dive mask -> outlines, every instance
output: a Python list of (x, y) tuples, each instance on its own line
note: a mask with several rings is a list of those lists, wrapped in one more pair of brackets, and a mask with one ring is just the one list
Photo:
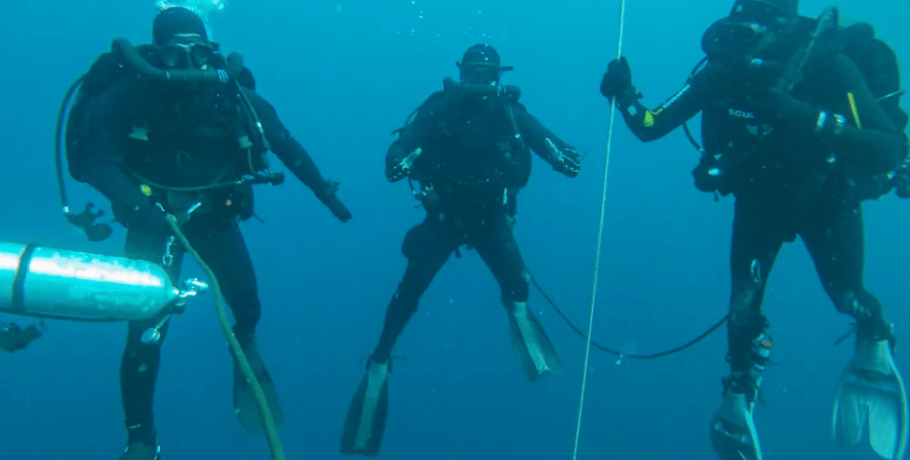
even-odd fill
[(747, 0), (736, 2), (729, 16), (714, 23), (706, 32), (703, 38), (703, 48), (709, 56), (716, 53), (728, 54), (747, 54), (756, 55), (773, 44), (780, 37), (780, 33), (786, 31), (792, 23), (792, 18), (779, 5), (759, 0)]
[(749, 23), (754, 24), (758, 24), (765, 28), (776, 29), (785, 27), (792, 19), (790, 14), (777, 4), (761, 0), (746, 0), (736, 2), (729, 16), (731, 22), (743, 24)]
[(460, 69), (460, 78), (462, 83), (477, 85), (496, 85), (501, 75), (501, 69), (492, 63), (484, 62), (474, 62), (467, 64), (457, 63)]
[(158, 48), (158, 55), (165, 65), (170, 68), (179, 68), (188, 69), (193, 68), (200, 69), (204, 68), (214, 55), (216, 51), (211, 44), (202, 37), (196, 34), (180, 34), (175, 36), (165, 44)]

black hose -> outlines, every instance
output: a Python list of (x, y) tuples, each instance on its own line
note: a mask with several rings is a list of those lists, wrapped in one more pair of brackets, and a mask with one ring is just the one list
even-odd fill
[(233, 78), (237, 75), (230, 75), (228, 71), (213, 69), (161, 69), (154, 66), (141, 56), (133, 45), (126, 38), (115, 38), (112, 43), (112, 51), (122, 56), (138, 72), (145, 77), (168, 82), (179, 82), (193, 84), (206, 83), (228, 83), (228, 77)]
[[(655, 359), (678, 353), (687, 349), (702, 341), (726, 323), (729, 315), (725, 316), (697, 337), (681, 345), (671, 349), (657, 353), (647, 355), (629, 354), (603, 346), (592, 340), (590, 340), (591, 345), (607, 353), (614, 355), (632, 359), (645, 360)], [(565, 322), (571, 328), (582, 338), (588, 340), (587, 335), (570, 320), (561, 310), (543, 289), (534, 277), (528, 273), (533, 284), (556, 312)]]
[(490, 85), (476, 84), (460, 83), (449, 77), (445, 77), (443, 81), (444, 90), (454, 90), (464, 92), (462, 93), (478, 96), (502, 96), (516, 100), (521, 96), (521, 91), (519, 87), (512, 85)]
[(81, 76), (72, 83), (67, 92), (59, 109), (57, 119), (55, 135), (55, 158), (56, 174), (60, 204), (64, 212), (68, 212), (68, 200), (65, 188), (65, 183), (63, 167), (63, 133), (65, 128), (66, 114), (69, 103), (75, 93), (81, 85), (85, 77)]
[[(689, 141), (703, 156), (706, 152), (702, 145), (700, 145), (691, 132), (687, 123), (688, 119), (682, 123), (684, 132)], [(692, 79), (702, 67), (708, 60), (708, 57), (705, 57), (700, 60), (692, 70), (689, 76), (688, 81), (690, 84)]]

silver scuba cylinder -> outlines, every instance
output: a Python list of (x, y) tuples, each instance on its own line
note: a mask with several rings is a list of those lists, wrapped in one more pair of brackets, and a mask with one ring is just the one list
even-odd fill
[(167, 317), (171, 314), (181, 312), (187, 299), (208, 288), (206, 284), (194, 279), (186, 280), (183, 290), (176, 288), (163, 268), (151, 262), (29, 245), (0, 242), (0, 312), (17, 315), (66, 320), (98, 322), (147, 320)]

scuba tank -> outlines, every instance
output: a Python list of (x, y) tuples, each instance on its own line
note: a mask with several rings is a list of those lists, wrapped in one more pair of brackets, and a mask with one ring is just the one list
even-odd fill
[(23, 316), (86, 322), (104, 322), (150, 320), (158, 320), (157, 325), (144, 332), (142, 342), (153, 343), (161, 339), (159, 330), (172, 314), (184, 312), (186, 301), (209, 288), (207, 284), (194, 278), (187, 279), (181, 288), (175, 287), (164, 268), (152, 262), (49, 248), (41, 246), (0, 242), (0, 312)]

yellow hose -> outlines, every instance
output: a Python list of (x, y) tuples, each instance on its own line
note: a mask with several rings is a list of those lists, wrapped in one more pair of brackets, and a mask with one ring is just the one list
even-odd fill
[(242, 349), (231, 328), (225, 309), (225, 303), (219, 283), (211, 268), (203, 261), (201, 257), (192, 247), (180, 229), (176, 219), (173, 215), (168, 215), (167, 220), (175, 236), (179, 240), (183, 247), (194, 259), (210, 280), (214, 293), (216, 310), (222, 330), (238, 362), (245, 377), (251, 385), (263, 423), (267, 440), (273, 460), (286, 460), (283, 451), (272, 414), (261, 386), (252, 369)]

